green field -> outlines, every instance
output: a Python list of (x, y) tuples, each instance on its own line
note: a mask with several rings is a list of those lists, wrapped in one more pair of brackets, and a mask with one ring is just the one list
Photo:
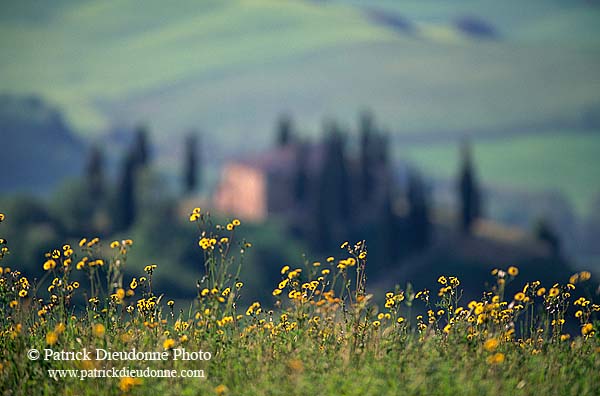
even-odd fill
[[(143, 11), (137, 3), (116, 1), (72, 3), (56, 10), (39, 6), (39, 17), (6, 17), (0, 28), (0, 46), (4, 54), (0, 62), (0, 90), (18, 93), (39, 93), (64, 108), (70, 121), (81, 131), (91, 133), (117, 123), (149, 122), (160, 136), (177, 134), (192, 126), (205, 127), (225, 142), (251, 133), (261, 145), (271, 136), (271, 126), (278, 112), (289, 110), (301, 120), (303, 130), (317, 131), (323, 116), (337, 116), (348, 122), (364, 107), (371, 107), (384, 124), (397, 133), (421, 133), (503, 126), (557, 119), (577, 120), (583, 111), (598, 106), (598, 76), (600, 53), (597, 46), (580, 44), (592, 31), (580, 32), (574, 40), (553, 43), (529, 41), (517, 35), (498, 41), (482, 41), (463, 36), (452, 27), (453, 18), (470, 9), (483, 12), (485, 5), (472, 6), (467, 1), (456, 6), (454, 13), (441, 3), (431, 6), (406, 4), (406, 14), (417, 26), (416, 36), (397, 33), (366, 18), (361, 9), (347, 4), (321, 4), (297, 1), (232, 1), (180, 2), (166, 11), (161, 1), (145, 1)], [(521, 19), (521, 26), (537, 27), (531, 12)], [(565, 9), (547, 5), (549, 16)], [(515, 15), (520, 6), (510, 7)], [(500, 26), (512, 31), (513, 25)]]
[(562, 45), (571, 45), (597, 47), (600, 42), (600, 27), (597, 23), (600, 11), (597, 7), (581, 2), (574, 2), (535, 0), (524, 2), (517, 0), (509, 0), (498, 2), (493, 0), (433, 1), (406, 0), (401, 2), (394, 0), (334, 0), (335, 3), (385, 10), (421, 23), (430, 22), (451, 21), (464, 16), (477, 17), (487, 21), (499, 32), (500, 36), (511, 41), (517, 41), (533, 43), (558, 43)]

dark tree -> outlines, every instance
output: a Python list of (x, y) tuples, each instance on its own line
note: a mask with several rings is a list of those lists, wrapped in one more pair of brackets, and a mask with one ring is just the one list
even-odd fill
[(378, 232), (379, 238), (384, 254), (379, 256), (381, 257), (380, 263), (388, 266), (393, 263), (399, 258), (401, 249), (400, 232), (399, 218), (394, 209), (394, 198), (393, 190), (390, 183), (386, 183), (386, 185), (383, 200), (379, 211)]
[(413, 171), (409, 175), (408, 179), (407, 198), (409, 209), (408, 219), (410, 244), (417, 249), (422, 249), (426, 247), (430, 241), (431, 227), (429, 216), (429, 206), (425, 187), (422, 179), (419, 174)]
[(467, 234), (471, 233), (473, 224), (481, 215), (481, 197), (479, 188), (472, 162), (469, 142), (465, 141), (462, 145), (462, 161), (459, 178), (458, 187), (460, 206), (460, 227), (463, 233)]
[(150, 149), (149, 136), (148, 129), (144, 126), (139, 126), (136, 130), (133, 144), (131, 153), (132, 151), (134, 166), (141, 168), (147, 166), (149, 162), (150, 158)]
[(332, 242), (343, 236), (337, 235), (337, 230), (344, 229), (345, 225), (349, 223), (350, 210), (349, 189), (349, 180), (344, 151), (344, 138), (341, 132), (335, 124), (326, 125), (327, 136), (323, 146), (323, 159), (317, 183), (314, 214), (316, 218), (314, 224), (317, 229), (312, 231), (311, 236), (316, 239), (315, 247), (322, 250), (332, 246)]
[(136, 188), (135, 184), (137, 164), (135, 155), (131, 153), (127, 153), (122, 163), (121, 172), (118, 182), (116, 192), (116, 196), (114, 202), (114, 230), (119, 231), (126, 230), (134, 223), (136, 215), (136, 199), (135, 194)]
[(200, 176), (198, 170), (200, 163), (198, 152), (198, 140), (196, 134), (190, 133), (185, 140), (185, 151), (183, 177), (184, 193), (189, 194), (195, 191), (199, 184), (199, 180)]
[(547, 245), (550, 250), (551, 254), (556, 257), (560, 256), (561, 252), (561, 245), (560, 238), (550, 223), (545, 219), (541, 219), (537, 221), (535, 226), (534, 233), (536, 239), (542, 242)]
[(103, 154), (98, 145), (93, 145), (91, 148), (85, 169), (85, 182), (87, 186), (90, 201), (94, 203), (101, 202), (104, 196), (105, 190), (104, 159)]
[(374, 159), (378, 167), (382, 168), (387, 169), (389, 162), (389, 137), (387, 133), (381, 132), (376, 135), (373, 144), (374, 145), (373, 152)]
[(300, 142), (296, 145), (295, 160), (295, 164), (293, 185), (294, 191), (294, 197), (296, 204), (303, 205), (307, 203), (309, 186), (308, 166), (307, 166), (309, 151), (308, 143)]
[(370, 201), (372, 191), (374, 186), (374, 180), (373, 182), (374, 172), (375, 158), (377, 154), (374, 149), (375, 147), (373, 140), (373, 118), (370, 112), (365, 112), (361, 115), (360, 122), (360, 192), (363, 203)]
[(343, 222), (347, 220), (350, 214), (350, 183), (345, 154), (345, 137), (334, 122), (327, 126), (328, 135), (326, 139), (324, 148), (325, 152), (320, 176), (320, 193), (325, 197), (327, 204), (327, 211), (331, 220)]
[(289, 145), (292, 141), (293, 137), (293, 127), (292, 121), (289, 115), (281, 115), (277, 123), (276, 132), (276, 143), (277, 147), (285, 147)]

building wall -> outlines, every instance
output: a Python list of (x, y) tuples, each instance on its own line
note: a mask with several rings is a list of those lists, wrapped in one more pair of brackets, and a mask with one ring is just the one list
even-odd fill
[(221, 180), (213, 199), (215, 208), (219, 211), (223, 213), (238, 217), (245, 220), (256, 221), (263, 221), (267, 216), (267, 180), (266, 176), (262, 170), (247, 165), (233, 163), (225, 166), (223, 170)]

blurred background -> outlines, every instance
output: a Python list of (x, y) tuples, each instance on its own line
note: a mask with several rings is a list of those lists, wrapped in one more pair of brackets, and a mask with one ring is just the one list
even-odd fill
[(191, 280), (202, 277), (203, 261), (196, 227), (187, 220), (194, 206), (211, 212), (215, 223), (241, 218), (240, 236), (252, 241), (242, 272), (250, 298), (269, 297), (281, 266), (324, 260), (329, 254), (343, 259), (340, 242), (365, 240), (369, 249), (369, 285), (373, 292), (412, 282), (416, 288), (432, 286), (440, 273), (462, 277), (466, 295), (477, 297), (492, 268), (517, 265), (524, 280), (565, 281), (574, 270), (585, 269), (600, 273), (600, 6), (599, 0), (414, 0), (262, 0), (138, 1), (6, 0), (0, 8), (0, 210), (8, 215), (0, 230), (12, 251), (3, 264), (40, 276), (45, 252), (84, 237), (132, 238), (135, 242), (127, 263), (130, 274), (140, 274), (145, 264), (158, 263), (159, 288), (189, 299), (197, 293)]

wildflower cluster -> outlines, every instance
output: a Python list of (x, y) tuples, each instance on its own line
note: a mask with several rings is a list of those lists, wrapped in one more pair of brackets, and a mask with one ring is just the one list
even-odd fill
[[(157, 292), (153, 279), (161, 268), (156, 264), (145, 264), (140, 274), (125, 281), (123, 272), (133, 240), (114, 240), (105, 248), (100, 238), (82, 239), (77, 243), (66, 244), (47, 253), (42, 266), (45, 276), (33, 284), (17, 270), (0, 266), (0, 307), (5, 314), (0, 319), (0, 339), (6, 347), (0, 354), (0, 379), (15, 378), (17, 372), (30, 369), (14, 366), (12, 355), (24, 356), (26, 348), (52, 346), (97, 348), (101, 347), (151, 349), (172, 353), (178, 347), (210, 348), (219, 359), (211, 363), (216, 370), (229, 370), (239, 358), (244, 360), (243, 372), (254, 370), (253, 357), (260, 356), (262, 362), (295, 385), (297, 378), (322, 363), (319, 357), (334, 369), (340, 364), (345, 368), (382, 361), (384, 370), (411, 356), (457, 359), (474, 367), (484, 367), (480, 378), (494, 378), (537, 355), (560, 350), (586, 362), (592, 368), (600, 354), (596, 317), (600, 307), (590, 297), (577, 294), (591, 278), (590, 272), (577, 272), (564, 284), (543, 285), (540, 281), (528, 282), (514, 294), (508, 294), (506, 285), (518, 280), (519, 270), (516, 266), (491, 271), (495, 282), (477, 299), (464, 302), (460, 279), (452, 275), (438, 276), (436, 291), (396, 287), (377, 298), (367, 292), (366, 281), (367, 247), (365, 241), (342, 243), (340, 258), (332, 256), (316, 261), (277, 268), (277, 281), (271, 290), (271, 301), (255, 301), (243, 307), (240, 299), (244, 286), (239, 277), (244, 253), (252, 244), (236, 238), (235, 231), (241, 222), (236, 219), (221, 225), (213, 224), (209, 215), (196, 207), (188, 219), (199, 227), (198, 247), (202, 253), (204, 274), (196, 283), (197, 297), (187, 310), (179, 308), (178, 303)], [(111, 384), (114, 393), (133, 392), (148, 382), (126, 376)], [(210, 392), (220, 395), (228, 394), (229, 389), (218, 376)], [(81, 362), (81, 369), (99, 368), (98, 361)], [(577, 324), (579, 335), (566, 331), (569, 321)], [(84, 307), (75, 307), (78, 301), (84, 301)], [(28, 372), (33, 378), (40, 373)]]

